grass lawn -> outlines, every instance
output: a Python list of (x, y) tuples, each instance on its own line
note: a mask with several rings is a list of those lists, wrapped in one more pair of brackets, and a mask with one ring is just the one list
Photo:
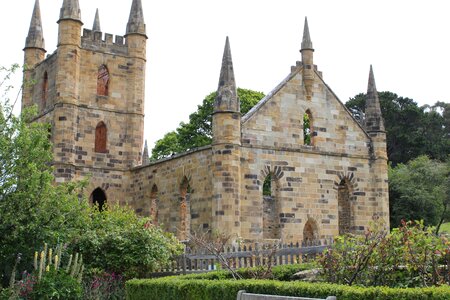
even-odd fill
[(450, 233), (450, 222), (446, 222), (448, 223), (444, 223), (441, 225), (440, 232), (445, 232)]

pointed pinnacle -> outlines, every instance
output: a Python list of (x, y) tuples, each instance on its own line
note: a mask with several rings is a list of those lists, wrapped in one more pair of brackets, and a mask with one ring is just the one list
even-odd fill
[(221, 69), (218, 88), (217, 95), (214, 106), (214, 111), (239, 111), (239, 103), (237, 95), (237, 91), (232, 60), (230, 45), (228, 36), (226, 40), (223, 56)]
[(303, 37), (301, 45), (301, 50), (314, 50), (313, 47), (309, 31), (308, 20), (307, 22), (307, 17), (305, 17), (304, 28)]
[(147, 36), (146, 35), (146, 24), (145, 26), (143, 11), (142, 4), (141, 0), (133, 0), (130, 13), (129, 18), (127, 25), (126, 35), (133, 34), (139, 34)]
[(64, 0), (62, 8), (60, 10), (60, 18), (58, 22), (58, 24), (61, 20), (65, 20), (65, 19), (78, 21), (82, 24), (81, 17), (81, 13), (78, 0)]
[(36, 0), (35, 3), (29, 29), (28, 35), (26, 39), (26, 43), (25, 48), (36, 48), (45, 49), (45, 41), (44, 43), (42, 24), (40, 8), (39, 0)]
[(235, 81), (234, 74), (232, 59), (230, 45), (228, 36), (227, 35), (224, 51), (220, 76), (219, 87), (225, 85), (235, 85)]
[(372, 65), (370, 65), (369, 79), (368, 82), (368, 93), (371, 92), (376, 91), (376, 86), (374, 76)]
[(371, 132), (372, 131), (385, 131), (384, 122), (382, 116), (381, 108), (377, 90), (376, 87), (374, 75), (372, 65), (370, 67), (367, 94), (365, 109), (365, 124), (367, 131)]
[(148, 149), (147, 140), (145, 140), (144, 148), (142, 158), (142, 164), (144, 165), (149, 163), (149, 153)]
[(92, 30), (92, 31), (96, 32), (100, 32), (101, 30), (99, 15), (99, 11), (97, 7)]

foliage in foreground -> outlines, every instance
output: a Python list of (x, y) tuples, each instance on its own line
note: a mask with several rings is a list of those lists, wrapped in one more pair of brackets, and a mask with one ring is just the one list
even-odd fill
[[(0, 235), (2, 240), (0, 244), (0, 285), (7, 285), (17, 254), (21, 253), (23, 259), (17, 267), (22, 270), (29, 269), (34, 251), (46, 242), (52, 244), (56, 244), (62, 241), (70, 241), (74, 236), (78, 236), (85, 230), (89, 218), (87, 202), (79, 200), (78, 195), (83, 187), (81, 183), (54, 184), (53, 170), (50, 163), (52, 158), (51, 144), (48, 138), (48, 124), (30, 122), (36, 114), (36, 108), (24, 110), (20, 116), (14, 116), (12, 107), (7, 99), (0, 99), (0, 209), (1, 213), (0, 224)], [(3, 84), (7, 81), (13, 70), (0, 69), (6, 72)]]
[(34, 268), (33, 272), (29, 273), (27, 271), (23, 272), (21, 280), (16, 281), (14, 270), (11, 277), (9, 288), (3, 290), (0, 295), (3, 298), (11, 300), (18, 299), (82, 299), (82, 288), (81, 283), (84, 269), (82, 256), (77, 253), (69, 257), (64, 253), (61, 245), (57, 246), (54, 251), (45, 244), (41, 252), (36, 251), (34, 257)]
[(409, 300), (413, 299), (442, 300), (450, 298), (450, 286), (422, 288), (402, 288), (372, 287), (366, 288), (362, 287), (342, 285), (322, 283), (292, 282), (286, 282), (274, 280), (255, 280), (251, 279), (235, 280), (214, 280), (202, 279), (202, 276), (176, 276), (156, 279), (134, 279), (126, 282), (126, 299), (131, 300), (163, 300), (167, 299), (194, 300), (200, 299), (231, 300), (235, 300), (239, 290), (245, 290), (252, 293), (304, 297), (325, 298), (331, 295), (337, 296), (338, 300), (365, 300), (369, 299), (384, 300)]
[[(206, 96), (201, 105), (198, 105), (197, 111), (193, 113), (189, 116), (189, 122), (187, 123), (182, 122), (176, 130), (168, 133), (161, 139), (156, 142), (155, 146), (152, 150), (151, 160), (156, 160), (171, 156), (171, 155), (191, 150), (193, 149), (211, 144), (212, 138), (212, 129), (211, 125), (212, 121), (213, 105), (217, 93), (214, 92)], [(241, 108), (241, 113), (245, 114), (264, 97), (263, 93), (246, 89), (238, 88), (237, 90)]]
[(375, 225), (363, 235), (346, 235), (336, 238), (332, 248), (325, 251), (323, 256), (318, 260), (322, 267), (324, 277), (327, 282), (350, 285), (377, 286), (404, 287), (422, 287), (444, 285), (450, 284), (450, 243), (447, 238), (435, 236), (433, 227), (425, 227), (422, 222), (402, 222), (401, 227), (395, 229), (389, 234), (379, 225)]

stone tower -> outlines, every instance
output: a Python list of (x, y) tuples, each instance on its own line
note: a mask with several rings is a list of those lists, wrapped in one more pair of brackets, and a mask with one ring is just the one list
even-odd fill
[(215, 98), (212, 120), (213, 141), (212, 148), (212, 165), (213, 195), (212, 204), (213, 228), (219, 228), (228, 234), (232, 235), (232, 239), (237, 237), (240, 233), (240, 224), (239, 220), (240, 214), (240, 171), (241, 121), (240, 104), (238, 98), (231, 53), (229, 40), (227, 36), (224, 51), (216, 99)]
[(53, 146), (56, 182), (69, 181), (91, 176), (90, 184), (86, 192), (91, 193), (91, 201), (101, 204), (106, 201), (117, 202), (125, 201), (123, 195), (125, 187), (121, 184), (128, 176), (130, 168), (141, 163), (143, 138), (145, 76), (146, 58), (146, 33), (141, 0), (133, 0), (125, 37), (101, 33), (100, 28), (100, 19), (97, 11), (92, 30), (84, 28), (82, 33), (81, 13), (78, 0), (64, 0), (60, 12), (57, 50), (44, 59), (45, 51), (38, 0), (36, 2), (25, 47), (25, 64), (29, 66), (24, 76), (25, 80), (32, 79), (36, 83), (23, 93), (22, 106), (26, 107), (35, 104), (39, 109), (38, 121), (50, 122), (52, 128), (51, 135)]

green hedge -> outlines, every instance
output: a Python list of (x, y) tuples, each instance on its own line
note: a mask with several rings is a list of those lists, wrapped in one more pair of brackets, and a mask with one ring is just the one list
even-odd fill
[(287, 282), (275, 280), (262, 280), (246, 279), (242, 280), (220, 279), (226, 272), (219, 271), (201, 275), (174, 276), (156, 279), (134, 279), (126, 282), (126, 300), (162, 300), (166, 299), (195, 300), (215, 300), (235, 300), (239, 290), (245, 290), (252, 293), (323, 298), (330, 295), (337, 296), (337, 300), (366, 300), (370, 299), (385, 300), (420, 300), (424, 299), (431, 300), (450, 300), (450, 286), (423, 288), (410, 288), (404, 289), (396, 288), (374, 287), (368, 288), (321, 283), (310, 283), (297, 281)]

